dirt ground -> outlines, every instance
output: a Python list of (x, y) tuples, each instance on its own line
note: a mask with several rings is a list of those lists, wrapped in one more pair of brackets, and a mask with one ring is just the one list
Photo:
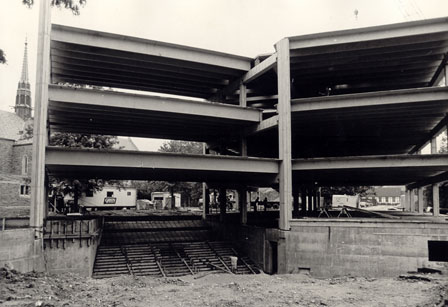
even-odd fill
[(410, 275), (405, 277), (374, 279), (349, 277), (328, 279), (317, 279), (304, 275), (241, 275), (219, 274), (199, 275), (200, 278), (190, 276), (178, 278), (158, 278), (125, 276), (99, 280), (83, 277), (73, 274), (55, 276), (33, 273), (21, 274), (1, 267), (0, 272), (0, 305), (5, 306), (153, 306), (161, 307), (170, 306), (264, 306), (408, 306), (448, 306), (448, 277), (440, 274)]

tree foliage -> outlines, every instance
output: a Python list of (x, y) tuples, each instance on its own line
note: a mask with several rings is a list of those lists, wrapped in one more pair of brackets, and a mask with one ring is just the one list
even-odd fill
[[(135, 181), (134, 183), (137, 190), (139, 199), (151, 199), (151, 192), (171, 192), (180, 193), (181, 195), (182, 204), (186, 205), (197, 204), (202, 195), (202, 184), (195, 182), (177, 182), (155, 181), (141, 182), (143, 181)], [(168, 153), (202, 154), (202, 143), (186, 141), (181, 141), (171, 140), (163, 143), (158, 151)]]
[[(55, 6), (59, 8), (63, 8), (71, 10), (74, 15), (79, 15), (80, 13), (80, 8), (86, 4), (86, 0), (51, 0), (51, 6)], [(35, 1), (33, 0), (22, 0), (23, 4), (29, 7), (33, 6)]]
[(57, 146), (75, 148), (89, 148), (104, 149), (108, 149), (112, 148), (116, 144), (118, 144), (118, 137), (107, 135), (81, 134), (57, 132), (50, 135), (49, 144), (53, 146)]
[(0, 49), (0, 64), (2, 64), (6, 63), (6, 57), (4, 52), (2, 52), (4, 51)]
[[(80, 8), (84, 6), (86, 4), (87, 0), (51, 0), (51, 6), (55, 6), (59, 8), (63, 8), (68, 9), (75, 15), (79, 15), (80, 13)], [(6, 63), (6, 57), (4, 52), (1, 48), (0, 51), (0, 64), (2, 64)], [(22, 3), (30, 8), (34, 5), (35, 1), (33, 0), (22, 0)]]

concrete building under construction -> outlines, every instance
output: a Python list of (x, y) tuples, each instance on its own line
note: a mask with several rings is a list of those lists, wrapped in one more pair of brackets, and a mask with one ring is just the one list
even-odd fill
[[(49, 10), (43, 4), (40, 22), (35, 115), (31, 208), (31, 224), (36, 245), (34, 255), (45, 252), (37, 246), (52, 250), (46, 258), (53, 271), (73, 270), (76, 266), (84, 266), (84, 272), (90, 273), (99, 241), (91, 235), (101, 231), (101, 223), (89, 219), (87, 231), (73, 227), (73, 241), (57, 246), (59, 231), (49, 233), (49, 225), (56, 227), (47, 216), (45, 177), (50, 176), (85, 178), (164, 180), (204, 182), (204, 201), (209, 188), (239, 190), (239, 215), (226, 215), (224, 205), (219, 216), (209, 215), (205, 203), (203, 218), (222, 237), (236, 243), (256, 264), (267, 272), (289, 273), (308, 271), (317, 276), (352, 274), (356, 275), (385, 276), (426, 267), (436, 267), (448, 259), (444, 253), (448, 247), (448, 221), (439, 212), (439, 184), (448, 177), (448, 154), (436, 154), (435, 137), (447, 128), (448, 90), (445, 79), (448, 44), (448, 18), (444, 18), (284, 38), (275, 44), (275, 53), (251, 58), (114, 34), (50, 24)], [(377, 217), (318, 218), (313, 212), (321, 209), (319, 187), (342, 185), (407, 185), (405, 212), (391, 218)], [(54, 131), (198, 141), (207, 144), (202, 155), (175, 154), (129, 151), (107, 151), (47, 147), (48, 134)], [(280, 210), (256, 214), (247, 214), (247, 191), (254, 187), (273, 187), (280, 192)], [(423, 188), (432, 185), (433, 216), (423, 215)], [(86, 261), (65, 267), (58, 266), (58, 258), (64, 257), (65, 266), (76, 248), (76, 258)], [(433, 145), (431, 155), (421, 155), (419, 150), (429, 142)], [(66, 84), (98, 86), (115, 90), (100, 90), (70, 86)], [(117, 89), (139, 90), (151, 93), (134, 94)], [(178, 95), (173, 98), (154, 93)]]

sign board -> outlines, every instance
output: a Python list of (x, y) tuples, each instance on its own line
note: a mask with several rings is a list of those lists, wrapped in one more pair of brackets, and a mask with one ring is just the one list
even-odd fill
[(116, 197), (105, 197), (104, 200), (104, 204), (110, 205), (115, 204), (116, 204)]

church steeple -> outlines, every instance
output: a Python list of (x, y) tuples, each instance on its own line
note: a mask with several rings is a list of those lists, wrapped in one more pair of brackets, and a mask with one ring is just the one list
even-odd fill
[(25, 45), (21, 77), (19, 82), (16, 96), (16, 100), (14, 110), (15, 108), (15, 113), (23, 119), (26, 120), (31, 117), (31, 96), (30, 85), (28, 77), (28, 63), (27, 40), (25, 40)]

